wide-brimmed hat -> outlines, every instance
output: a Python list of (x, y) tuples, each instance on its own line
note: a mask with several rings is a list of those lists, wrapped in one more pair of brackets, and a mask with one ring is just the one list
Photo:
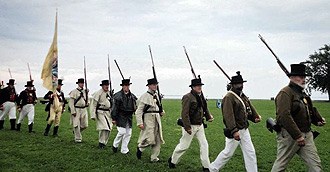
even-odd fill
[(34, 87), (33, 83), (31, 82), (33, 81), (27, 81), (27, 85), (26, 83), (25, 87)]
[(119, 85), (121, 86), (125, 85), (129, 85), (133, 83), (130, 83), (130, 79), (123, 79), (121, 84)]
[(147, 80), (147, 85), (146, 86), (153, 84), (158, 84), (158, 83), (157, 79), (153, 78)]
[(9, 83), (8, 81), (7, 85), (15, 85), (15, 79), (9, 79)]
[(286, 75), (290, 77), (291, 76), (311, 76), (305, 73), (306, 66), (303, 64), (292, 64), (290, 65), (291, 67), (291, 72), (288, 74)]
[(191, 85), (188, 86), (190, 87), (201, 85), (204, 85), (201, 81), (200, 77), (199, 79), (192, 79), (191, 81)]
[(107, 85), (109, 85), (109, 80), (102, 80), (100, 86)]
[(64, 85), (63, 82), (63, 80), (62, 79), (58, 79), (58, 85)]
[(230, 85), (231, 84), (237, 84), (246, 82), (248, 81), (243, 80), (242, 76), (240, 75), (240, 71), (235, 72), (238, 74), (236, 76), (232, 76), (231, 79)]
[(84, 83), (84, 78), (79, 78), (77, 82), (76, 83), (76, 84), (80, 83)]

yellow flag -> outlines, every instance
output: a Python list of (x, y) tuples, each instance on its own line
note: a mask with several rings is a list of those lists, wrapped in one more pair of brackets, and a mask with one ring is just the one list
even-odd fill
[(44, 62), (41, 75), (41, 79), (43, 80), (43, 87), (51, 91), (53, 91), (56, 89), (58, 81), (58, 56), (57, 37), (57, 13), (56, 11), (55, 27), (55, 31), (53, 39), (53, 41), (50, 47), (47, 55)]

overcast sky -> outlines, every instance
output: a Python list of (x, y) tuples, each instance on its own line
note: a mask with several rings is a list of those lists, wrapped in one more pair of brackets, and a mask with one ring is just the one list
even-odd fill
[[(212, 62), (215, 58), (229, 76), (234, 76), (236, 71), (240, 71), (244, 79), (248, 81), (244, 86), (245, 93), (251, 98), (263, 98), (268, 99), (275, 96), (281, 88), (287, 84), (288, 80), (277, 64), (274, 58), (258, 38), (259, 33), (263, 36), (290, 71), (290, 64), (305, 61), (309, 55), (316, 51), (325, 44), (329, 44), (330, 32), (330, 0), (301, 0), (281, 1), (239, 0), (235, 1), (215, 0), (163, 0), (128, 0), (114, 1), (108, 0), (90, 1), (84, 0), (32, 1), (0, 0), (0, 80), (7, 82), (10, 77), (7, 70), (10, 68), (17, 84), (17, 90), (21, 91), (29, 77), (27, 66), (29, 62), (39, 97), (48, 92), (42, 85), (40, 77), (43, 62), (53, 39), (56, 8), (58, 8), (58, 37), (59, 59), (59, 76), (64, 78), (64, 90), (66, 94), (76, 87), (75, 83), (78, 78), (83, 77), (83, 57), (86, 56), (88, 85), (91, 92), (97, 91), (101, 80), (108, 78), (107, 67), (107, 54), (110, 54), (113, 86), (118, 92), (121, 78), (113, 60), (117, 60), (125, 77), (131, 77), (132, 84), (131, 89), (137, 96), (146, 91), (146, 80), (152, 77), (151, 61), (147, 45), (151, 45), (161, 91), (165, 96), (176, 95), (182, 96), (190, 90), (189, 86), (192, 75), (182, 45), (186, 47), (196, 73), (201, 75), (204, 85), (203, 90), (205, 95), (210, 98), (220, 98), (225, 95), (228, 80)], [(326, 95), (315, 91), (312, 96), (317, 99), (327, 99)]]

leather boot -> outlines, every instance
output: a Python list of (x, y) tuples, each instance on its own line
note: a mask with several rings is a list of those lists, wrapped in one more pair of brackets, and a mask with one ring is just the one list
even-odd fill
[(21, 123), (19, 123), (18, 125), (17, 123), (16, 130), (19, 131), (20, 131), (21, 125)]
[(16, 119), (10, 119), (11, 129), (9, 130), (16, 130), (15, 125), (16, 127)]
[(49, 124), (48, 123), (45, 129), (44, 136), (48, 136), (48, 135), (51, 125)]
[(0, 130), (3, 129), (4, 124), (4, 120), (0, 120)]
[(58, 134), (58, 130), (59, 126), (55, 126), (53, 132), (53, 136), (57, 137), (58, 136), (57, 132)]
[(29, 125), (28, 126), (29, 133), (34, 133), (33, 128), (33, 123), (32, 123)]

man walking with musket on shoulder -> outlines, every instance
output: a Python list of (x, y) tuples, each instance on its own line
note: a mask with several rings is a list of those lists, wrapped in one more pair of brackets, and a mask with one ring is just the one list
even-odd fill
[(111, 111), (112, 105), (112, 98), (110, 93), (109, 86), (110, 85), (109, 80), (102, 80), (101, 84), (100, 85), (102, 88), (98, 91), (93, 94), (91, 105), (90, 107), (91, 119), (96, 121), (96, 125), (97, 129), (99, 132), (99, 149), (104, 149), (108, 142), (108, 141), (112, 127)]
[(191, 89), (190, 93), (183, 96), (182, 101), (182, 109), (181, 116), (183, 125), (182, 128), (182, 136), (179, 143), (174, 150), (172, 156), (168, 160), (169, 168), (175, 168), (181, 157), (189, 147), (193, 138), (196, 137), (198, 140), (200, 148), (200, 157), (203, 169), (203, 171), (209, 171), (209, 167), (210, 163), (209, 158), (208, 142), (207, 142), (204, 130), (203, 119), (205, 117), (207, 121), (212, 122), (214, 117), (210, 114), (206, 104), (207, 103), (202, 96), (202, 87), (203, 83), (202, 83), (200, 78), (196, 79), (192, 79), (190, 84)]
[(119, 144), (121, 143), (121, 153), (123, 154), (127, 154), (129, 153), (128, 144), (129, 144), (132, 132), (132, 117), (137, 107), (136, 106), (136, 102), (137, 98), (136, 97), (130, 90), (130, 85), (132, 84), (129, 79), (123, 79), (121, 84), (122, 88), (120, 91), (115, 94), (114, 95), (114, 104), (113, 109), (111, 113), (112, 121), (117, 127), (118, 132), (113, 142), (113, 146), (112, 148), (114, 153), (116, 153), (118, 149)]
[(81, 132), (88, 127), (88, 116), (87, 107), (89, 106), (88, 101), (88, 90), (83, 88), (85, 87), (84, 86), (85, 82), (83, 78), (81, 78), (75, 83), (78, 84), (78, 88), (75, 89), (70, 92), (69, 95), (70, 96), (69, 105), (71, 113), (71, 119), (70, 121), (73, 126), (74, 140), (77, 144), (82, 142), (82, 137)]
[(275, 100), (276, 110), (276, 119), (277, 125), (281, 128), (277, 135), (277, 158), (272, 168), (272, 172), (285, 171), (288, 164), (295, 154), (298, 154), (308, 167), (308, 171), (312, 172), (317, 172), (322, 171), (321, 161), (318, 155), (311, 130), (311, 123), (317, 126), (322, 126), (326, 123), (324, 118), (320, 116), (312, 105), (310, 97), (304, 92), (307, 73), (305, 73), (305, 65), (301, 64), (291, 64), (291, 73), (286, 74), (290, 80), (289, 85), (280, 90)]
[(0, 130), (4, 128), (4, 121), (7, 115), (8, 117), (9, 115), (9, 120), (11, 125), (11, 129), (9, 130), (16, 130), (15, 126), (16, 124), (16, 103), (18, 95), (16, 94), (15, 87), (15, 80), (11, 78), (7, 84), (8, 86), (1, 90), (0, 107), (2, 110), (0, 114)]
[(250, 120), (255, 123), (260, 123), (261, 117), (253, 106), (248, 98), (243, 92), (243, 83), (245, 82), (240, 74), (239, 70), (236, 76), (232, 76), (230, 84), (231, 84), (231, 88), (225, 96), (222, 101), (221, 107), (223, 116), (223, 121), (226, 127), (224, 130), (224, 133), (226, 137), (225, 142), (225, 148), (220, 152), (215, 161), (211, 163), (210, 167), (210, 171), (217, 171), (221, 170), (230, 159), (233, 155), (238, 145), (241, 147), (243, 154), (245, 164), (245, 168), (247, 172), (258, 172), (257, 164), (257, 160), (255, 150), (253, 144), (251, 140), (249, 129), (248, 130), (249, 125), (248, 120)]
[(21, 126), (21, 122), (22, 122), (25, 116), (28, 116), (28, 129), (29, 133), (34, 132), (33, 129), (34, 120), (35, 112), (35, 105), (37, 101), (36, 93), (32, 81), (27, 81), (27, 84), (25, 85), (26, 89), (22, 91), (19, 95), (17, 102), (19, 114), (19, 118), (17, 122), (17, 128), (16, 126), (17, 131), (20, 131)]
[(161, 144), (165, 144), (164, 143), (162, 131), (161, 117), (165, 114), (160, 103), (160, 99), (157, 90), (158, 85), (158, 81), (154, 78), (147, 80), (148, 91), (142, 95), (138, 100), (138, 106), (136, 112), (135, 111), (136, 116), (137, 126), (141, 129), (140, 134), (138, 140), (137, 155), (136, 153), (138, 159), (141, 159), (142, 153), (147, 147), (151, 147), (152, 151), (150, 162), (158, 162), (159, 160), (158, 156), (160, 153)]

